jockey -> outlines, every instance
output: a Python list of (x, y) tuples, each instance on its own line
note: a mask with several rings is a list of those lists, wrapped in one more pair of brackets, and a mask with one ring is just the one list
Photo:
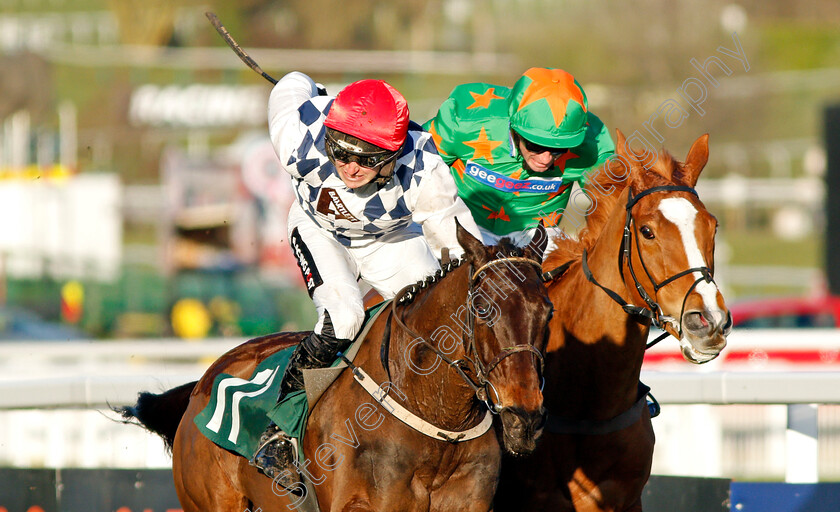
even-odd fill
[[(614, 144), (604, 124), (588, 108), (586, 94), (572, 75), (560, 69), (532, 68), (524, 73), (511, 88), (483, 83), (471, 83), (457, 86), (441, 106), (436, 116), (423, 125), (431, 134), (444, 161), (450, 166), (459, 194), (471, 211), (482, 233), (484, 244), (494, 244), (505, 235), (518, 245), (528, 244), (541, 220), (551, 235), (559, 234), (558, 225), (571, 196), (573, 182), (583, 185), (587, 172), (602, 165), (614, 151)], [(586, 211), (574, 212), (581, 221)]]
[[(329, 366), (357, 335), (366, 316), (358, 280), (363, 280), (385, 299), (394, 297), (399, 290), (441, 269), (438, 260), (444, 247), (456, 258), (464, 254), (456, 238), (455, 220), (480, 240), (480, 233), (466, 205), (459, 199), (455, 183), (429, 135), (409, 119), (409, 109), (403, 95), (382, 80), (362, 80), (348, 85), (332, 99), (304, 73), (292, 72), (281, 79), (271, 91), (268, 108), (269, 134), (282, 167), (291, 175), (296, 197), (288, 217), (290, 243), (319, 316), (313, 332), (295, 348), (282, 380), (280, 396), (304, 388), (301, 370)], [(292, 461), (288, 441), (273, 423), (264, 433), (252, 462), (272, 478)]]

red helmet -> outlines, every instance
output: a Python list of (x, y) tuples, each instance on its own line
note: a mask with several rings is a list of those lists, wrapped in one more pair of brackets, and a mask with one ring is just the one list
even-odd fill
[(396, 151), (402, 146), (406, 138), (409, 121), (409, 111), (405, 98), (389, 84), (381, 80), (366, 79), (352, 83), (340, 91), (332, 104), (325, 121), (327, 127), (353, 136), (373, 144), (388, 151)]

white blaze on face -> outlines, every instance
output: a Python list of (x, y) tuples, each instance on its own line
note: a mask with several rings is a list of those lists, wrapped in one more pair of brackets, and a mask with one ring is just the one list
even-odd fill
[[(686, 198), (666, 198), (661, 201), (658, 208), (664, 217), (677, 226), (681, 236), (689, 268), (709, 267), (709, 265), (704, 261), (703, 254), (699, 248), (695, 234), (695, 220), (697, 213), (696, 208)], [(709, 283), (702, 281), (696, 286), (695, 290), (702, 298), (706, 309), (711, 312), (720, 311), (716, 301), (717, 289), (714, 283)], [(693, 272), (694, 279), (699, 279), (703, 277), (700, 272)]]

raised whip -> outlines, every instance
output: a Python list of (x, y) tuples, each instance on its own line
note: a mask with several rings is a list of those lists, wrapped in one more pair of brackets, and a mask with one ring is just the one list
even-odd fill
[(206, 12), (205, 14), (208, 19), (225, 41), (233, 50), (240, 59), (247, 65), (274, 85), (278, 81), (263, 71), (259, 65), (240, 47), (232, 37), (216, 15), (212, 12)]

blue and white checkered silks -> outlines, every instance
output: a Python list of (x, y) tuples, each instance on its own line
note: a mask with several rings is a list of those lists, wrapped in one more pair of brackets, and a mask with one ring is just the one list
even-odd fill
[(357, 189), (348, 189), (338, 176), (333, 163), (329, 161), (325, 149), (325, 128), (323, 123), (332, 100), (324, 97), (319, 97), (304, 103), (299, 109), (301, 125), (306, 127), (297, 151), (290, 156), (285, 166), (292, 176), (299, 176), (295, 183), (298, 202), (309, 216), (322, 227), (332, 232), (336, 239), (345, 246), (365, 245), (389, 233), (408, 228), (412, 223), (412, 212), (405, 200), (416, 194), (426, 170), (423, 162), (428, 158), (439, 158), (430, 135), (426, 133), (415, 123), (411, 123), (406, 143), (394, 169), (394, 178), (381, 188), (372, 183)]
[(269, 131), (282, 166), (292, 177), (298, 203), (310, 218), (346, 247), (364, 247), (388, 234), (403, 230), (420, 231), (420, 226), (435, 250), (445, 246), (460, 254), (460, 248), (455, 238), (454, 219), (456, 215), (463, 226), (475, 235), (480, 236), (469, 211), (457, 195), (457, 190), (448, 168), (438, 154), (431, 136), (415, 123), (410, 124), (406, 142), (395, 166), (393, 179), (381, 187), (373, 183), (354, 189), (345, 186), (326, 153), (324, 121), (333, 101), (332, 97), (316, 95), (312, 80), (300, 73), (290, 73), (275, 86), (269, 104)]

